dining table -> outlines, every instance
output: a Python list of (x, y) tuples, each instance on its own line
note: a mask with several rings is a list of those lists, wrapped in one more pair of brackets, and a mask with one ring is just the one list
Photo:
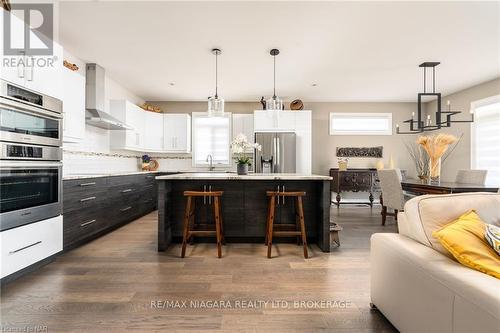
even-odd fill
[(499, 192), (499, 186), (486, 185), (482, 184), (473, 184), (453, 182), (446, 182), (432, 183), (426, 180), (414, 179), (408, 178), (401, 181), (402, 189), (407, 192), (417, 195), (430, 194), (450, 194), (455, 193), (478, 192)]

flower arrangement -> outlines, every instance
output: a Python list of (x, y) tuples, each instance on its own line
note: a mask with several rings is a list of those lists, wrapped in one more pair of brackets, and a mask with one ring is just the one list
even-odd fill
[(435, 136), (421, 136), (417, 139), (417, 143), (424, 149), (428, 156), (429, 160), (428, 165), (429, 165), (428, 170), (431, 181), (439, 181), (441, 170), (441, 159), (448, 149), (451, 144), (457, 142), (457, 138), (449, 134), (441, 133)]
[(142, 158), (142, 163), (150, 163), (151, 161), (151, 157), (149, 155), (145, 154), (146, 155), (142, 155), (141, 160)]
[(251, 165), (250, 157), (245, 154), (247, 149), (255, 149), (261, 152), (262, 146), (256, 142), (255, 144), (249, 143), (247, 137), (242, 132), (235, 137), (231, 143), (231, 151), (236, 155), (235, 160), (238, 165)]

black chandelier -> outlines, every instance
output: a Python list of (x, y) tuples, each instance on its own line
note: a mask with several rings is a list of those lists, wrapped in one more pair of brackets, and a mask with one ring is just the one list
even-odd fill
[[(469, 123), (474, 121), (474, 115), (471, 111), (471, 120), (452, 120), (452, 116), (462, 113), (460, 112), (462, 111), (452, 110), (450, 101), (447, 101), (447, 106), (446, 110), (442, 110), (442, 98), (441, 93), (437, 93), (435, 89), (436, 73), (436, 66), (440, 64), (440, 62), (425, 62), (419, 65), (419, 67), (423, 68), (423, 93), (418, 93), (418, 98), (417, 119), (415, 119), (415, 112), (412, 112), (412, 118), (403, 122), (405, 123), (409, 123), (409, 131), (401, 132), (397, 123), (396, 128), (396, 134), (412, 134), (421, 133), (425, 131), (431, 131), (438, 130), (444, 127), (451, 127), (451, 123)], [(426, 120), (422, 120), (422, 101), (423, 97), (437, 97), (437, 109), (435, 113), (435, 120), (433, 124), (430, 113), (428, 114)], [(427, 92), (427, 69), (432, 67), (432, 92)]]

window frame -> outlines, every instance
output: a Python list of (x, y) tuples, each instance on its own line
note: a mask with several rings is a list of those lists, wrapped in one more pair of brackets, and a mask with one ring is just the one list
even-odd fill
[[(351, 113), (343, 112), (329, 112), (329, 135), (333, 136), (348, 135), (366, 135), (385, 136), (389, 136), (393, 134), (393, 114), (388, 112), (389, 113), (367, 113), (349, 112)], [(388, 128), (382, 131), (358, 130), (336, 130), (332, 128), (332, 122), (335, 116), (346, 116), (366, 118), (385, 118), (389, 123)]]
[[(475, 121), (470, 124), (470, 153), (471, 151), (470, 160), (470, 169), (477, 169), (477, 153), (475, 148), (476, 146), (476, 118)], [(476, 109), (485, 106), (492, 104), (500, 103), (500, 95), (490, 96), (490, 97), (470, 102), (470, 110), (474, 113), (474, 117), (476, 117)]]
[[(195, 168), (206, 168), (209, 166), (209, 162), (197, 163), (196, 160), (196, 154), (197, 146), (195, 138), (196, 138), (196, 131), (195, 120), (198, 118), (211, 118), (208, 114), (208, 112), (192, 112), (191, 117), (191, 125), (192, 131), (191, 130), (192, 153), (192, 166)], [(230, 146), (232, 138), (232, 113), (226, 111), (222, 117), (229, 119), (228, 124), (228, 139), (227, 144), (228, 150), (227, 155), (229, 163), (216, 163), (214, 160), (213, 166), (217, 168), (228, 168), (233, 166), (233, 161)]]

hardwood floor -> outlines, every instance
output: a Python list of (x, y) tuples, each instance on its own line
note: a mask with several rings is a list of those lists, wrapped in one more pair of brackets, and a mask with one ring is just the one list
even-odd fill
[[(332, 207), (332, 217), (345, 228), (340, 235), (341, 247), (329, 254), (322, 253), (314, 244), (309, 246), (310, 259), (304, 260), (301, 247), (293, 244), (273, 244), (273, 259), (267, 259), (264, 244), (229, 244), (223, 247), (223, 259), (217, 259), (215, 244), (196, 244), (187, 248), (186, 258), (180, 259), (180, 246), (174, 246), (164, 253), (156, 252), (156, 211), (88, 244), (58, 257), (54, 262), (5, 286), (1, 295), (1, 324), (3, 329), (27, 327), (46, 327), (48, 332), (118, 332), (127, 331), (150, 332), (320, 332), (395, 332), (395, 328), (378, 312), (369, 310), (369, 236), (376, 232), (396, 232), (394, 220), (390, 217), (386, 226), (381, 226), (380, 208), (343, 207)], [(311, 301), (324, 301), (315, 304)]]

